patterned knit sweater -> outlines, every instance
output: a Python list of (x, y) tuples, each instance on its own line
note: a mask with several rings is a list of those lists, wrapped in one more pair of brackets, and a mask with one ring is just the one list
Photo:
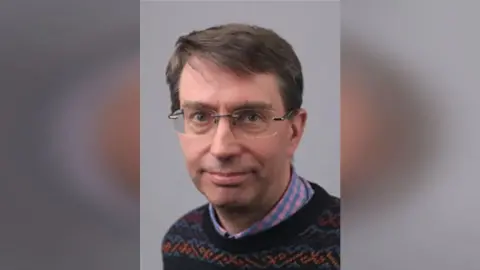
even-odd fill
[(185, 215), (173, 224), (163, 239), (162, 250), (164, 270), (206, 270), (235, 269), (253, 270), (262, 269), (322, 269), (327, 270), (340, 269), (340, 200), (330, 195), (322, 188), (314, 183), (310, 183), (315, 192), (311, 200), (305, 206), (292, 216), (269, 230), (253, 235), (238, 239), (223, 238), (215, 229), (209, 216), (207, 205), (202, 206)]

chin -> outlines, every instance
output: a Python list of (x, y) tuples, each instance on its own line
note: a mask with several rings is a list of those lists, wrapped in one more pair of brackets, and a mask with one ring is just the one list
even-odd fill
[(249, 187), (244, 185), (234, 186), (236, 187), (219, 186), (212, 182), (207, 177), (202, 177), (196, 184), (198, 189), (206, 198), (209, 202), (217, 207), (241, 206), (250, 205), (256, 195), (251, 193), (255, 190)]
[(217, 207), (220, 207), (232, 205), (237, 205), (242, 203), (239, 200), (232, 197), (228, 198), (220, 198), (217, 196), (207, 196), (207, 200), (212, 204)]
[(207, 192), (206, 197), (209, 202), (216, 207), (221, 208), (229, 208), (234, 207), (232, 208), (248, 206), (249, 204), (249, 200), (248, 200), (242, 196), (234, 196), (226, 194), (217, 194), (219, 193), (208, 195), (208, 193)]

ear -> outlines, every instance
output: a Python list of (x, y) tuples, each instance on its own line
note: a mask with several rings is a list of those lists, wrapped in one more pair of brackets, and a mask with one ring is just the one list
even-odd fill
[(290, 133), (289, 140), (290, 144), (288, 150), (288, 154), (293, 157), (294, 152), (295, 152), (298, 147), (303, 136), (306, 123), (307, 119), (307, 114), (306, 110), (302, 109), (299, 109), (295, 115), (289, 120), (291, 125), (290, 126)]

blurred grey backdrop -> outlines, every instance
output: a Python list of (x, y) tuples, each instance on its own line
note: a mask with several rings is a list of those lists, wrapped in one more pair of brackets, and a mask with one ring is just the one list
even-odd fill
[(186, 3), (162, 2), (141, 2), (141, 11), (141, 265), (143, 270), (161, 269), (161, 240), (169, 226), (179, 217), (195, 207), (205, 203), (205, 199), (195, 189), (185, 169), (182, 153), (171, 125), (167, 118), (170, 106), (169, 93), (164, 77), (165, 66), (173, 50), (175, 41), (180, 36), (193, 30), (229, 22), (242, 22), (261, 25), (275, 30), (292, 44), (302, 63), (305, 80), (305, 93), (304, 106), (309, 113), (305, 136), (296, 156), (295, 163), (300, 174), (310, 180), (318, 183), (335, 195), (340, 195), (340, 170), (339, 166), (340, 140), (340, 117), (339, 112), (340, 80), (340, 8), (338, 0), (327, 2), (226, 2), (190, 2)]
[[(0, 218), (0, 269), (22, 270), (27, 269), (71, 270), (84, 269), (136, 269), (139, 264), (139, 205), (136, 199), (116, 192), (113, 184), (102, 185), (109, 181), (95, 173), (91, 164), (72, 161), (73, 157), (95, 130), (84, 126), (92, 123), (91, 118), (80, 120), (68, 116), (67, 111), (75, 107), (77, 112), (91, 112), (93, 101), (98, 101), (95, 107), (102, 107), (106, 98), (115, 91), (110, 87), (102, 87), (114, 83), (119, 70), (126, 67), (127, 59), (137, 56), (139, 48), (139, 3), (126, 0), (94, 0), (67, 2), (54, 0), (22, 2), (4, 1), (0, 4), (0, 75)], [(65, 133), (57, 132), (60, 125), (59, 116), (69, 125), (76, 138), (68, 141)], [(62, 157), (52, 155), (53, 145), (67, 154)], [(85, 154), (91, 162), (100, 157), (94, 150)], [(79, 85), (93, 81), (97, 83), (94, 87), (84, 88)], [(65, 167), (62, 160), (75, 166), (77, 170)]]
[(480, 44), (478, 8), (480, 3), (472, 1), (443, 1), (421, 0), (391, 1), (371, 0), (341, 0), (342, 26), (359, 36), (385, 61), (410, 72), (422, 86), (416, 89), (414, 99), (426, 102), (424, 107), (436, 120), (425, 125), (435, 124), (437, 129), (426, 139), (436, 142), (436, 148), (429, 151), (430, 159), (421, 163), (417, 171), (397, 178), (399, 186), (408, 186), (408, 193), (403, 188), (369, 195), (370, 205), (362, 205), (348, 197), (342, 198), (342, 269), (368, 270), (373, 269), (399, 270), (404, 269), (459, 269), (470, 270), (479, 269), (478, 252), (480, 248), (479, 217), (480, 198), (478, 192), (480, 150), (479, 99), (479, 71), (480, 55), (478, 51)]

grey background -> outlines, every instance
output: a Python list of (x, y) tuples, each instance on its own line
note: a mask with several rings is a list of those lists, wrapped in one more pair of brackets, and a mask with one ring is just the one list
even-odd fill
[[(342, 24), (351, 29), (379, 48), (389, 51), (388, 56), (417, 76), (427, 87), (418, 90), (417, 94), (422, 95), (437, 110), (430, 109), (438, 121), (438, 131), (429, 140), (439, 140), (432, 159), (423, 165), (423, 169), (412, 176), (416, 181), (409, 180), (411, 192), (399, 194), (396, 199), (373, 197), (374, 206), (357, 208), (349, 198), (342, 198), (342, 269), (368, 270), (373, 269), (422, 269), (427, 270), (460, 269), (469, 270), (480, 269), (478, 262), (478, 253), (480, 249), (479, 216), (480, 201), (479, 192), (480, 131), (479, 118), (479, 83), (480, 43), (478, 9), (480, 5), (477, 1), (443, 1), (421, 0), (392, 1), (370, 0), (341, 0)], [(387, 207), (380, 212), (380, 205)], [(407, 182), (405, 177), (399, 180)]]
[(203, 3), (142, 2), (141, 7), (141, 209), (141, 269), (161, 269), (161, 240), (168, 227), (178, 218), (193, 208), (205, 203), (205, 199), (199, 194), (192, 184), (184, 166), (183, 157), (175, 134), (166, 116), (169, 112), (170, 100), (164, 77), (165, 66), (178, 36), (193, 30), (228, 22), (243, 22), (257, 24), (274, 29), (291, 43), (298, 54), (303, 66), (305, 81), (305, 98), (304, 107), (308, 110), (309, 114), (305, 136), (296, 156), (295, 164), (299, 173), (308, 179), (320, 184), (333, 194), (340, 195), (339, 170), (339, 137), (340, 37), (340, 17), (339, 2), (269, 3), (221, 3), (217, 2)]
[[(13, 1), (0, 1), (0, 126), (0, 269), (23, 270), (32, 269), (65, 270), (100, 270), (111, 269), (122, 270), (139, 269), (139, 203), (133, 200), (128, 203), (132, 211), (127, 211), (123, 206), (104, 208), (110, 192), (103, 189), (95, 201), (75, 187), (85, 180), (79, 175), (65, 169), (58, 160), (52, 157), (51, 144), (75, 154), (78, 141), (72, 140), (69, 144), (51, 135), (59, 123), (55, 119), (64, 112), (59, 109), (68, 104), (61, 97), (86, 97), (90, 91), (78, 87), (79, 83), (94, 79), (102, 83), (108, 81), (107, 74), (123, 59), (137, 54), (139, 50), (139, 3), (126, 0), (101, 0), (71, 1), (48, 0), (23, 2)], [(105, 98), (107, 89), (100, 87), (88, 89)], [(77, 163), (85, 174), (94, 173), (87, 165)], [(76, 137), (84, 140), (89, 130), (84, 128)], [(84, 110), (91, 111), (92, 105), (82, 103)], [(79, 126), (75, 119), (70, 119), (70, 127)], [(98, 158), (94, 153), (90, 153), (92, 158)], [(98, 175), (93, 175), (95, 180), (99, 180)]]

